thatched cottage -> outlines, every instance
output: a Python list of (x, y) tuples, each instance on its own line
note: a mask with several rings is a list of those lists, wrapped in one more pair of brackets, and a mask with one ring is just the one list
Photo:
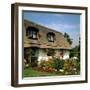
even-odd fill
[(24, 20), (24, 57), (27, 61), (27, 55), (31, 54), (30, 55), (30, 62), (34, 62), (42, 60), (48, 60), (49, 58), (56, 57), (64, 60), (69, 58), (69, 52), (71, 48), (70, 45), (64, 37), (62, 33), (51, 29), (44, 26), (38, 24), (31, 21)]

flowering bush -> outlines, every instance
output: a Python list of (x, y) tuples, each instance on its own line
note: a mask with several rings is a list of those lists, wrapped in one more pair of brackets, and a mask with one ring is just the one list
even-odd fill
[(54, 70), (52, 66), (53, 60), (51, 59), (47, 60), (49, 61), (43, 60), (41, 60), (39, 67), (40, 70), (43, 71), (49, 72), (53, 72)]
[(50, 67), (52, 67), (53, 60), (51, 59), (47, 60), (46, 62), (46, 60), (42, 60), (40, 63), (41, 66)]
[(39, 71), (46, 72), (54, 72), (59, 73), (63, 75), (72, 75), (79, 74), (80, 73), (80, 69), (79, 66), (80, 68), (80, 63), (77, 63), (77, 60), (67, 59), (69, 60), (61, 60), (57, 58), (55, 58), (51, 59), (47, 60), (49, 61), (43, 60), (42, 59), (38, 68)]
[(75, 74), (76, 70), (76, 62), (73, 60), (66, 60), (64, 63), (64, 67), (63, 67), (65, 75), (66, 74), (71, 75)]
[(48, 72), (56, 71), (60, 71), (58, 70), (63, 69), (64, 61), (57, 58), (52, 58), (54, 59), (49, 59), (48, 61), (42, 60), (40, 63), (39, 69), (40, 67), (41, 69), (42, 70)]

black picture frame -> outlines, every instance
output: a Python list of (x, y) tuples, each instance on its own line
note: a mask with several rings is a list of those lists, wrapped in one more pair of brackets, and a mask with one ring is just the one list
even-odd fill
[[(54, 5), (49, 5), (39, 4), (35, 4), (29, 3), (31, 4), (27, 3), (15, 3), (11, 5), (11, 85), (15, 87), (30, 86), (39, 86), (44, 85), (42, 86), (47, 85), (54, 85), (63, 84), (67, 84), (82, 83), (87, 83), (88, 81), (88, 67), (87, 69), (88, 65), (87, 54), (88, 50), (87, 52), (88, 46), (87, 46), (88, 44), (88, 37), (87, 39), (88, 35), (87, 37), (88, 33), (87, 27), (88, 23), (87, 24), (88, 17), (87, 19), (88, 15), (87, 17), (88, 13), (88, 9), (87, 7), (71, 6)], [(18, 32), (19, 34), (18, 30), (19, 32), (18, 26), (19, 16), (18, 18), (19, 13), (19, 9), (18, 8), (20, 7), (26, 7), (30, 8), (28, 7), (44, 8), (48, 8), (61, 9), (80, 10), (85, 12), (85, 79), (83, 80), (67, 81), (57, 82), (53, 81), (55, 82), (36, 83), (29, 83), (25, 84), (25, 83), (20, 84), (18, 83), (19, 79), (18, 73), (19, 65), (18, 60), (19, 62), (18, 56), (19, 58), (18, 53), (19, 48), (18, 43), (19, 43), (18, 41), (19, 37), (18, 34), (19, 36)]]

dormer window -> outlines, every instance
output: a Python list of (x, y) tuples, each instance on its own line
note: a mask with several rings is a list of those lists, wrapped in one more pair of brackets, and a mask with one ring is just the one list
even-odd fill
[(37, 39), (38, 37), (37, 38), (38, 29), (34, 27), (28, 27), (26, 31), (26, 36), (27, 36), (31, 39)]
[(53, 32), (49, 32), (47, 35), (47, 38), (49, 42), (54, 42), (54, 40), (55, 34)]

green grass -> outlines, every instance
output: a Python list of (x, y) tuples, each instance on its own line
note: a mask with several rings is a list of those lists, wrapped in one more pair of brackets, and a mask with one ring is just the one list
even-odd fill
[[(54, 76), (67, 75), (65, 73), (57, 72), (50, 72), (52, 73), (48, 72), (43, 72), (36, 70), (32, 68), (25, 68), (24, 71), (24, 77), (34, 77), (47, 76)], [(77, 75), (81, 74), (80, 73), (80, 72), (76, 74)]]
[(43, 72), (35, 70), (32, 68), (25, 68), (24, 71), (24, 77), (33, 77), (46, 76), (54, 76), (58, 74), (54, 72), (53, 73)]

